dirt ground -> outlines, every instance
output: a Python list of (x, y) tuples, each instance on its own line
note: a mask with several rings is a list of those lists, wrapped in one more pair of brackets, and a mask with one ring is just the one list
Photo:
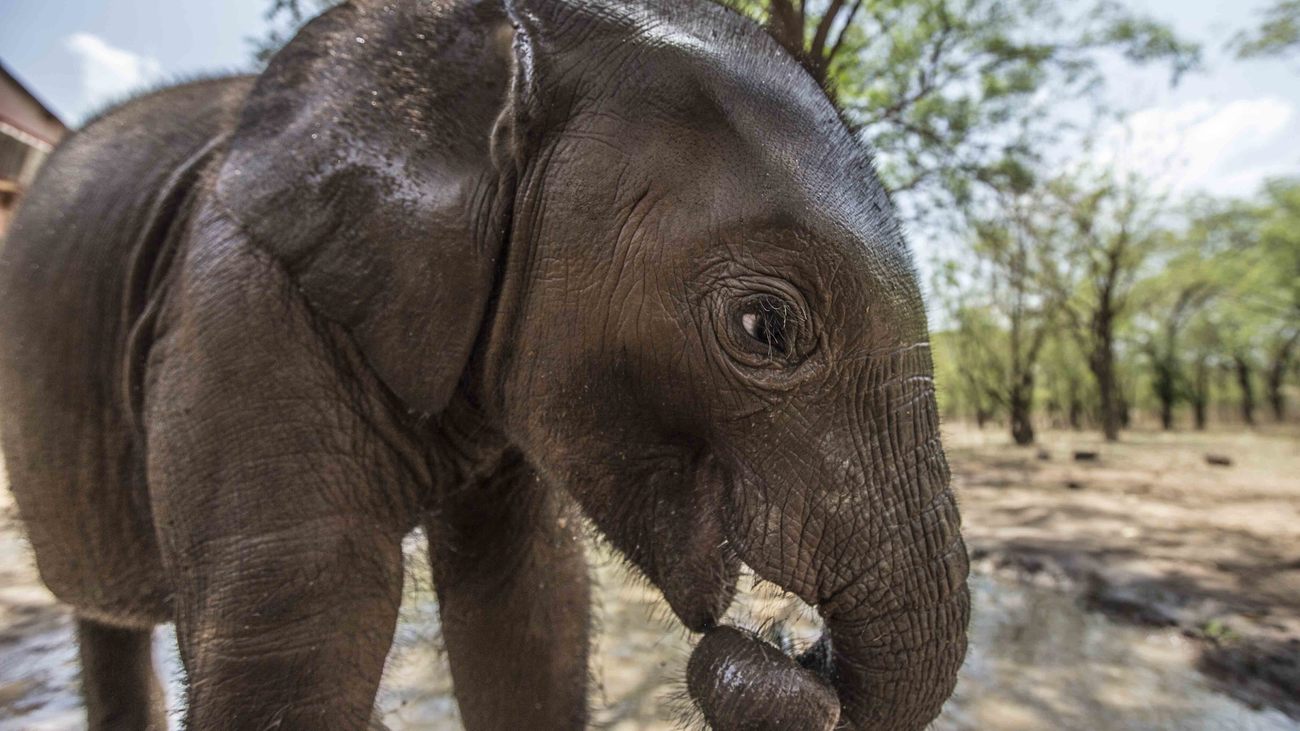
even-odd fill
[[(1198, 433), (1126, 432), (1116, 445), (1089, 433), (1047, 432), (1034, 447), (1015, 447), (1002, 433), (957, 426), (946, 428), (946, 443), (962, 511), (968, 546), (979, 570), (1013, 575), (1021, 580), (1070, 586), (1081, 593), (1086, 606), (1130, 623), (1178, 629), (1201, 642), (1200, 668), (1244, 701), (1278, 707), (1300, 720), (1300, 430), (1295, 427)], [(1209, 464), (1208, 456), (1229, 458), (1230, 466)], [(1096, 452), (1094, 460), (1077, 461), (1075, 452)]]

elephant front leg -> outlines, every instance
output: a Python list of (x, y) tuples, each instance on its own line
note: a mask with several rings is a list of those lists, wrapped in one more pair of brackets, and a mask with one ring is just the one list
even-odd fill
[(152, 513), (174, 595), (177, 637), (187, 678), (187, 730), (366, 730), (397, 620), (403, 579), (401, 540), (415, 522), (413, 461), (398, 457), (404, 443), (362, 361), (329, 325), (311, 316), (292, 287), (273, 269), (235, 246), (201, 248), (198, 262), (188, 262), (149, 365), (145, 418)]
[(186, 728), (195, 730), (254, 729), (333, 729), (359, 731), (370, 727), (372, 708), (395, 627), (401, 590), (400, 545), (336, 534), (318, 542), (287, 543), (272, 532), (254, 539), (255, 545), (215, 551), (209, 556), (227, 569), (189, 571), (178, 593), (177, 637), (188, 680)]
[(157, 521), (175, 597), (177, 637), (188, 680), (186, 728), (195, 731), (242, 729), (365, 730), (398, 618), (403, 579), (400, 522), (377, 509), (375, 496), (399, 484), (345, 446), (365, 434), (346, 425), (346, 439), (331, 431), (347, 424), (346, 409), (329, 401), (267, 400), (258, 406), (233, 398), (189, 405), (195, 423), (151, 432), (151, 484)]
[(590, 602), (588, 574), (578, 530), (579, 518), (564, 496), (550, 491), (520, 459), (516, 458), (482, 483), (463, 486), (426, 525), (445, 642), (464, 726), (471, 731), (491, 731), (511, 729), (582, 729), (586, 724)]

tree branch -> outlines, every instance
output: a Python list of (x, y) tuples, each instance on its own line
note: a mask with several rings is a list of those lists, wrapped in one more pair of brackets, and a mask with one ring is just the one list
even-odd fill
[(841, 28), (837, 38), (826, 57), (826, 67), (829, 70), (831, 64), (840, 51), (843, 43), (848, 34), (854, 20), (862, 5), (862, 0), (856, 0), (855, 4), (851, 8), (845, 22)]

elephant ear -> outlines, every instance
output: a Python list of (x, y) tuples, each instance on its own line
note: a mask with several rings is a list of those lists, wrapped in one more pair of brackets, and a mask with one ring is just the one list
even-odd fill
[(527, 105), (527, 40), (496, 3), (361, 2), (344, 4), (311, 22), (270, 63), (251, 93), (216, 182), (216, 197), (252, 241), (281, 263), (319, 314), (346, 327), (381, 380), (414, 411), (441, 412), (456, 389), (484, 321), (508, 233), (515, 178), (523, 154), (520, 129)]

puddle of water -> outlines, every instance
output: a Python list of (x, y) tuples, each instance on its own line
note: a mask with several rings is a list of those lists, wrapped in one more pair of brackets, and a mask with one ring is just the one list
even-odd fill
[[(1039, 729), (1235, 731), (1295, 731), (1300, 725), (1274, 710), (1255, 711), (1211, 689), (1192, 667), (1195, 647), (1176, 633), (1118, 625), (1101, 616), (1082, 611), (1069, 597), (1044, 589), (975, 576), (972, 580), (974, 604), (970, 651), (956, 695), (934, 727), (942, 731)], [(625, 578), (613, 559), (596, 560), (595, 614), (598, 622), (594, 728), (620, 731), (674, 729), (687, 710), (682, 681), (691, 638), (673, 622), (655, 590)], [(70, 619), (62, 612), (50, 610), (44, 590), (24, 587), (0, 590), (0, 731), (63, 731), (85, 727), (77, 689), (77, 666)], [(377, 705), (384, 721), (394, 731), (460, 729), (445, 659), (440, 655), (436, 607), (416, 541), (408, 552), (415, 564), (403, 609), (403, 617)], [(815, 639), (817, 632), (807, 614), (785, 599), (772, 600), (750, 597), (738, 612), (762, 620), (780, 619), (799, 643)], [(169, 679), (170, 708), (179, 708), (179, 669), (170, 628), (157, 633), (156, 654)]]
[(1203, 676), (1194, 669), (1196, 646), (1176, 632), (1120, 625), (1099, 614), (1082, 611), (1074, 599), (1057, 591), (973, 576), (971, 586), (974, 601), (970, 652), (955, 695), (934, 727), (942, 731), (973, 730), (1105, 729), (1109, 731), (1279, 731), (1300, 729), (1299, 725), (1277, 710), (1255, 711), (1210, 688)]

